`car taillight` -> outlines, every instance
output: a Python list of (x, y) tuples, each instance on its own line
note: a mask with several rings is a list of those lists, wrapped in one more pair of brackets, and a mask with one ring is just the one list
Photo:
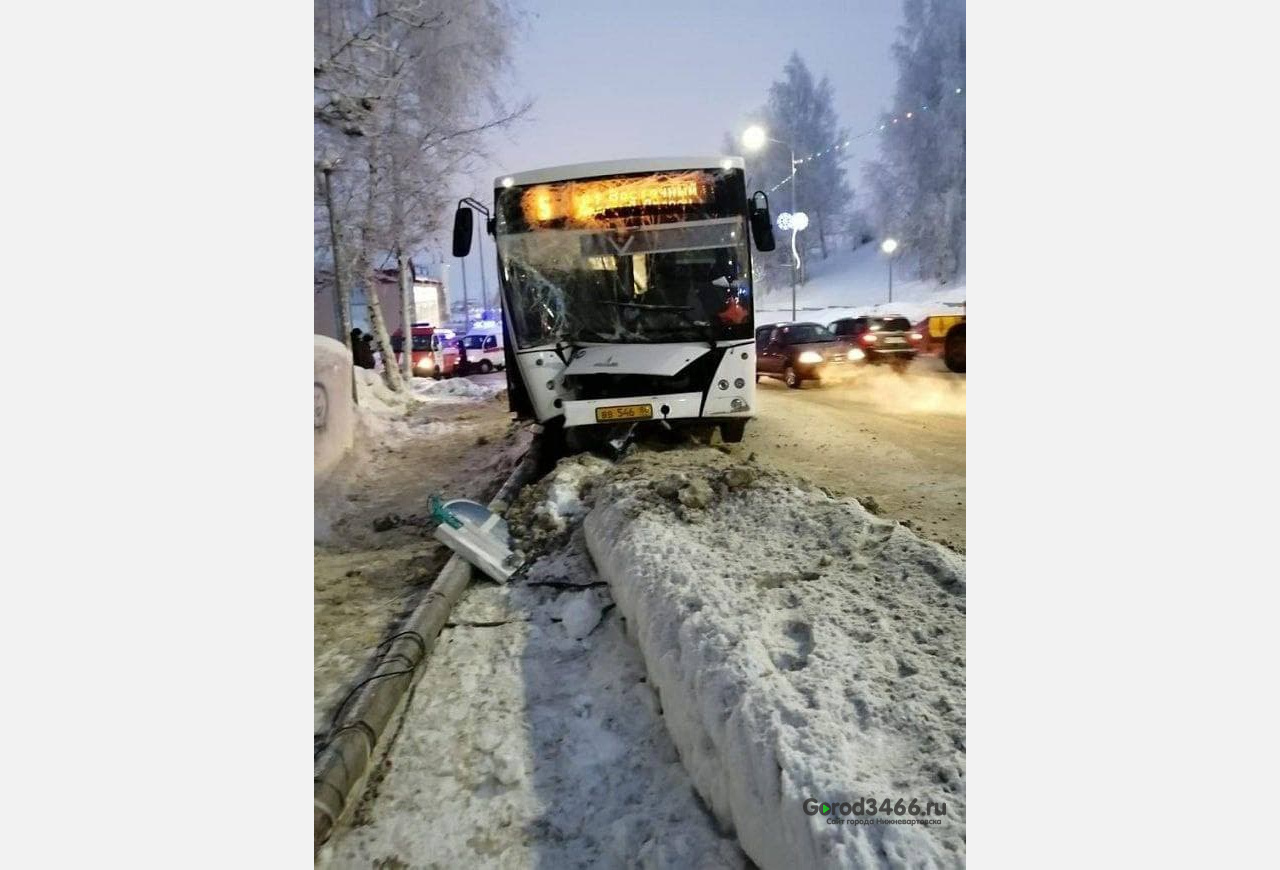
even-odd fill
[(861, 340), (865, 343), (869, 344), (877, 342), (877, 336), (871, 333), (865, 333), (861, 336)]

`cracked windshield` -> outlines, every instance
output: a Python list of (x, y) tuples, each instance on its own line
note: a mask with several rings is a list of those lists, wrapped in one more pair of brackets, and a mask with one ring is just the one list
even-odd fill
[[(638, 343), (750, 339), (751, 291), (740, 173), (689, 172), (599, 179), (509, 189), (500, 196), (498, 237), (503, 279), (510, 289), (517, 342), (523, 348), (555, 343), (604, 341)], [(732, 208), (735, 182), (738, 209)]]

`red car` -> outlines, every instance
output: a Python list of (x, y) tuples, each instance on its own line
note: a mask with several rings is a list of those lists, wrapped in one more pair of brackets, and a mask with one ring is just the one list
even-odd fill
[(924, 336), (914, 329), (907, 318), (899, 316), (866, 316), (836, 320), (827, 327), (845, 347), (862, 354), (862, 359), (868, 363), (888, 362), (896, 366), (905, 366), (920, 352)]

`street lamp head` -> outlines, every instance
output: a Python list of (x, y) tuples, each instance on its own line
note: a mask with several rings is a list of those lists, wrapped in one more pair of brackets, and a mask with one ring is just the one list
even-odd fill
[(882, 242), (881, 249), (885, 254), (892, 254), (898, 248), (898, 242), (892, 238), (887, 238)]
[(767, 134), (764, 128), (759, 125), (752, 125), (745, 130), (742, 135), (742, 143), (745, 149), (751, 151), (755, 151), (763, 147), (767, 139)]

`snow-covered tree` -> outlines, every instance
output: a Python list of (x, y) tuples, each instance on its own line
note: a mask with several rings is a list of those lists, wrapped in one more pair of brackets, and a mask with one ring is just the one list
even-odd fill
[(905, 0), (904, 23), (893, 49), (899, 68), (894, 111), (882, 117), (881, 158), (865, 167), (864, 178), (870, 193), (872, 218), (880, 232), (899, 239), (906, 263), (915, 263), (921, 277), (949, 282), (965, 269), (965, 153), (966, 117), (963, 93), (965, 78), (965, 0)]
[[(345, 285), (363, 281), (375, 338), (385, 361), (395, 359), (376, 287), (379, 273), (399, 271), (402, 289), (409, 282), (408, 258), (440, 230), (440, 217), (448, 211), (451, 179), (471, 170), (482, 153), (482, 133), (509, 123), (524, 113), (528, 104), (513, 105), (499, 93), (520, 15), (507, 0), (315, 0), (315, 144), (317, 168), (328, 171), (330, 184), (323, 207), (334, 214), (336, 228), (317, 225), (317, 249), (334, 248), (335, 274), (347, 271)], [(385, 374), (391, 388), (403, 388), (399, 371), (389, 365)]]
[[(845, 179), (844, 152), (834, 147), (846, 138), (847, 132), (839, 127), (839, 120), (833, 104), (833, 88), (825, 76), (817, 82), (799, 54), (793, 52), (783, 69), (783, 77), (771, 85), (767, 101), (754, 120), (766, 129), (771, 140), (757, 154), (746, 154), (750, 184), (767, 191), (775, 185), (785, 181), (770, 197), (771, 209), (775, 214), (795, 208), (809, 215), (810, 227), (800, 238), (816, 243), (823, 259), (828, 255), (832, 236), (844, 222), (843, 215), (852, 195)], [(775, 286), (790, 267), (790, 244), (780, 244), (774, 254), (760, 257)], [(796, 158), (806, 161), (797, 166), (794, 199), (790, 185), (792, 146)]]

